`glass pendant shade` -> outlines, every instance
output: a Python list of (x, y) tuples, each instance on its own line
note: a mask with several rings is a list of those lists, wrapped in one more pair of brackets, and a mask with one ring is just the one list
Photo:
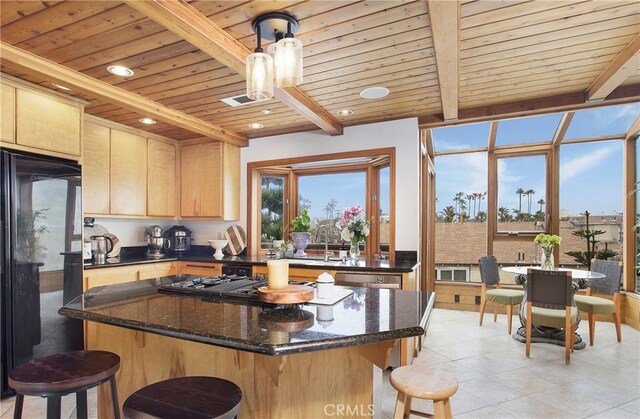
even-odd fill
[(303, 80), (303, 45), (301, 41), (291, 37), (285, 37), (274, 44), (270, 45), (268, 51), (274, 58), (274, 62), (276, 83), (278, 87), (290, 87), (302, 84)]
[(253, 100), (264, 100), (273, 98), (273, 59), (269, 54), (257, 52), (247, 56), (246, 61), (246, 80), (247, 96)]

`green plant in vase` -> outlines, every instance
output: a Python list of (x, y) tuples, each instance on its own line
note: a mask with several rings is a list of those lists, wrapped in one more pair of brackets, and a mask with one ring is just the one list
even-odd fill
[(556, 235), (552, 235), (541, 233), (535, 237), (534, 242), (540, 246), (543, 252), (542, 256), (541, 267), (542, 270), (552, 270), (554, 267), (554, 263), (553, 250), (555, 246), (560, 244), (562, 240), (560, 236)]
[(308, 255), (303, 251), (306, 249), (310, 236), (310, 218), (307, 209), (303, 209), (298, 216), (293, 219), (291, 223), (291, 237), (295, 244), (296, 250), (294, 257), (304, 257)]

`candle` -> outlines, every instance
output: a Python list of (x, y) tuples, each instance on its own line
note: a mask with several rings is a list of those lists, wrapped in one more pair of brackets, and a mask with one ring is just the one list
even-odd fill
[(283, 289), (288, 287), (289, 274), (288, 271), (288, 260), (284, 259), (278, 259), (274, 260), (267, 260), (268, 276), (268, 288), (273, 289)]

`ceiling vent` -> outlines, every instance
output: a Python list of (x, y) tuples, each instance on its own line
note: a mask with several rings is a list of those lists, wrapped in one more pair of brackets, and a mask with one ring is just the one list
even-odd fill
[(245, 94), (236, 96), (232, 97), (226, 98), (221, 99), (221, 101), (233, 107), (235, 107), (251, 103), (261, 102), (269, 99), (259, 100), (255, 100), (251, 99)]

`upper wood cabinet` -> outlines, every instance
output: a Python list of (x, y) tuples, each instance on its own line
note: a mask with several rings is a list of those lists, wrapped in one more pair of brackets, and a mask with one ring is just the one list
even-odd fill
[(15, 143), (15, 88), (5, 84), (0, 84), (0, 109), (1, 107), (0, 116), (1, 116), (0, 123), (0, 141), (4, 142)]
[(146, 212), (147, 161), (147, 139), (141, 136), (117, 130), (111, 129), (110, 156), (110, 214), (145, 216)]
[(80, 156), (81, 150), (80, 144), (82, 116), (82, 107), (71, 103), (59, 98), (25, 90), (17, 89), (16, 94), (16, 144), (37, 149), (57, 152), (74, 156)]
[(92, 214), (109, 214), (110, 190), (110, 154), (109, 150), (110, 146), (110, 129), (100, 125), (88, 122), (85, 122), (84, 126), (83, 141), (83, 196), (84, 212)]
[(173, 217), (177, 215), (176, 206), (176, 147), (172, 144), (152, 139), (148, 139), (147, 150), (148, 170), (147, 193), (147, 215), (152, 216)]
[(238, 148), (230, 145), (218, 142), (209, 142), (181, 146), (181, 188), (180, 215), (184, 218), (206, 218), (230, 220), (237, 220), (239, 216), (240, 166), (240, 154)]
[(143, 131), (138, 131), (95, 117), (87, 116), (84, 124), (83, 147), (83, 181), (84, 213), (88, 215), (105, 215), (147, 217), (175, 217), (177, 213), (176, 195), (177, 175), (177, 148), (170, 140), (146, 138)]

